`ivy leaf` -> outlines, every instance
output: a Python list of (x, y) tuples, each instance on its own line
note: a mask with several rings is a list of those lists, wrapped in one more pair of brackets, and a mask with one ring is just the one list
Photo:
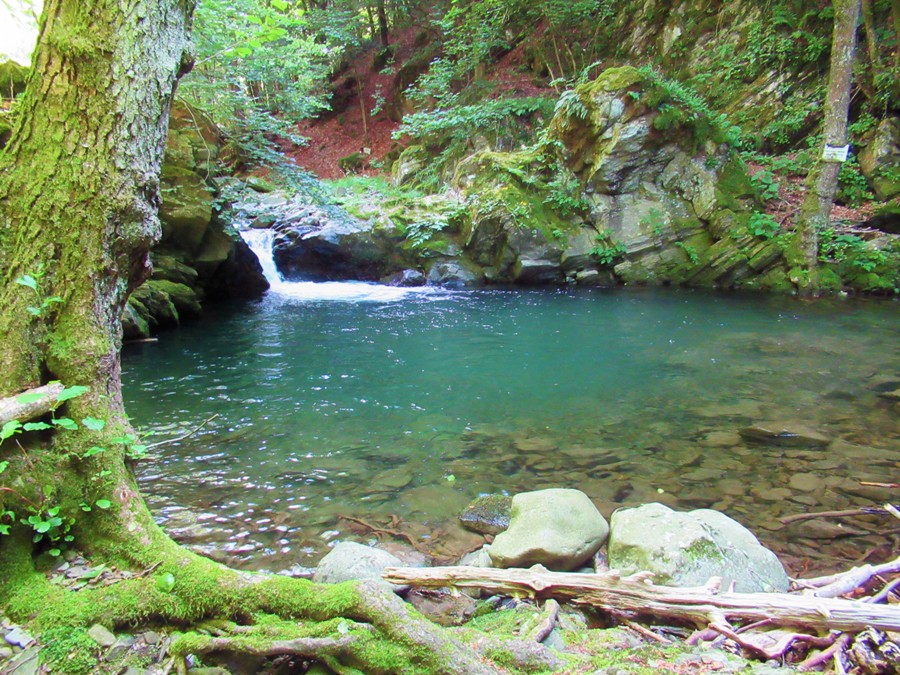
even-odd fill
[(95, 504), (97, 507), (105, 510), (110, 508), (112, 504), (110, 500), (100, 499), (95, 502)]
[(16, 279), (16, 283), (30, 288), (37, 291), (37, 282), (33, 276), (25, 274)]
[(58, 548), (53, 548), (48, 550), (48, 553), (53, 557), (59, 557), (62, 551)]
[(71, 418), (63, 417), (64, 418), (52, 419), (53, 424), (61, 428), (71, 430), (78, 430), (78, 424), (73, 420)]
[(89, 387), (78, 385), (64, 388), (57, 397), (57, 401), (61, 402), (78, 397), (86, 393), (90, 390)]
[(82, 424), (87, 428), (93, 431), (100, 431), (104, 428), (106, 424), (106, 420), (91, 417), (87, 417), (82, 420)]
[(22, 423), (17, 420), (11, 420), (3, 425), (0, 429), (0, 441), (10, 437), (19, 431), (22, 427)]
[(289, 3), (284, 0), (271, 0), (271, 5), (276, 9), (280, 11), (284, 11), (288, 9)]
[(51, 425), (44, 422), (28, 422), (23, 425), (23, 431), (37, 431), (49, 429), (51, 428)]
[(105, 448), (98, 446), (93, 446), (83, 453), (83, 458), (87, 458), (105, 452)]

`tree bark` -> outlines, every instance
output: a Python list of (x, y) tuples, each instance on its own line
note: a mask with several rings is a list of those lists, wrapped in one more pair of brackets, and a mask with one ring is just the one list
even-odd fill
[[(860, 0), (833, 0), (834, 18), (829, 78), (826, 94), (823, 122), (823, 154), (827, 147), (844, 147), (848, 140), (848, 116), (860, 5)], [(829, 225), (841, 162), (823, 160), (821, 155), (807, 180), (807, 193), (801, 208), (796, 227), (797, 247), (794, 262), (801, 270), (801, 276), (795, 279), (804, 294), (815, 294), (819, 287), (817, 271), (818, 263), (818, 230)]]

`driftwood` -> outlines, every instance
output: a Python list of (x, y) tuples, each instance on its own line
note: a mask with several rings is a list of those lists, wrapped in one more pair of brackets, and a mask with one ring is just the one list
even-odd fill
[(712, 623), (723, 624), (733, 620), (757, 621), (766, 620), (773, 625), (798, 626), (855, 632), (869, 626), (888, 631), (900, 631), (900, 606), (876, 604), (853, 600), (824, 598), (782, 593), (718, 593), (714, 587), (678, 588), (652, 585), (646, 573), (625, 577), (613, 572), (602, 574), (556, 573), (538, 566), (528, 569), (491, 569), (459, 566), (428, 568), (387, 568), (383, 574), (384, 579), (394, 584), (431, 587), (451, 586), (477, 588), (506, 594), (565, 599), (602, 609), (692, 622), (704, 627)]
[[(54, 383), (28, 390), (7, 398), (0, 399), (0, 426), (15, 420), (22, 422), (31, 420), (55, 409), (59, 404), (58, 397), (65, 387), (62, 383)], [(30, 398), (40, 396), (34, 400), (24, 403), (19, 402), (19, 398), (27, 395)]]
[(840, 596), (850, 592), (862, 586), (875, 576), (900, 573), (900, 557), (893, 561), (878, 565), (865, 565), (837, 574), (807, 579), (794, 580), (794, 587), (805, 589), (804, 594), (830, 598)]
[(862, 507), (857, 509), (840, 510), (809, 513), (795, 514), (783, 517), (779, 519), (781, 523), (786, 524), (807, 520), (821, 518), (835, 518), (859, 516), (870, 515), (885, 515), (889, 513), (888, 508), (876, 507)]

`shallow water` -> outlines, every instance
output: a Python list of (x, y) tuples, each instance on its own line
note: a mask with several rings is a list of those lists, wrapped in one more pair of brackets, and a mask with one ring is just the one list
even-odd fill
[[(366, 527), (338, 517), (345, 515), (403, 532), (440, 559), (450, 559), (479, 543), (455, 524), (458, 511), (475, 495), (559, 486), (583, 489), (607, 516), (616, 508), (656, 500), (681, 509), (711, 507), (723, 510), (752, 529), (796, 570), (840, 567), (867, 554), (880, 560), (895, 552), (897, 539), (882, 534), (894, 525), (879, 517), (845, 521), (845, 531), (826, 519), (784, 527), (777, 517), (798, 513), (870, 506), (889, 498), (888, 491), (858, 486), (859, 480), (883, 482), (900, 479), (900, 436), (896, 403), (880, 395), (898, 382), (898, 304), (891, 301), (845, 299), (804, 303), (791, 298), (715, 294), (675, 290), (499, 290), (460, 292), (391, 289), (355, 284), (279, 284), (261, 301), (218, 310), (203, 321), (161, 335), (158, 343), (127, 346), (124, 357), (127, 409), (152, 442), (180, 436), (214, 415), (218, 416), (186, 440), (159, 447), (138, 471), (142, 486), (163, 526), (199, 550), (240, 567), (276, 570), (313, 565), (341, 537), (366, 541)], [(828, 449), (749, 443), (736, 436), (737, 429), (768, 419), (803, 425), (836, 440)]]

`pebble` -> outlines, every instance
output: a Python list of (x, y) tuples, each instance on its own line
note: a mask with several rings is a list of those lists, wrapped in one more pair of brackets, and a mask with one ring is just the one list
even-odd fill
[(100, 624), (94, 624), (87, 632), (88, 636), (92, 639), (99, 645), (105, 648), (112, 647), (116, 642), (116, 636), (106, 628)]
[(14, 652), (10, 647), (0, 647), (0, 660), (4, 660), (8, 659), (12, 657)]
[(791, 488), (805, 492), (813, 492), (818, 491), (824, 488), (825, 483), (820, 477), (815, 474), (809, 473), (799, 473), (793, 475), (789, 482)]
[(19, 626), (14, 626), (11, 630), (5, 634), (4, 638), (7, 643), (15, 647), (26, 648), (36, 641), (32, 637)]

